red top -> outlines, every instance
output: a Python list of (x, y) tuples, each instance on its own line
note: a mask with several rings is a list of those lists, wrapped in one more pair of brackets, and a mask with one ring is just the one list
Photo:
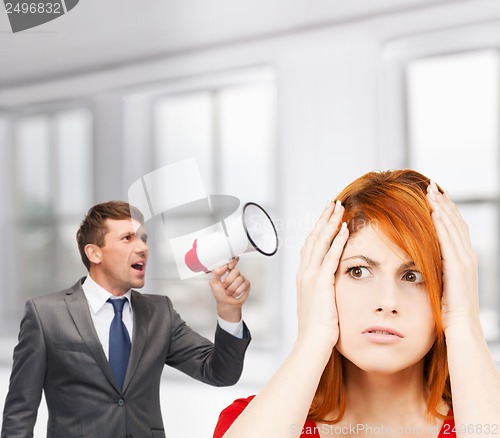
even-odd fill
[[(214, 432), (213, 438), (222, 438), (231, 425), (247, 406), (255, 396), (251, 396), (247, 398), (237, 399), (229, 406), (222, 411)], [(326, 431), (330, 430), (335, 430), (335, 425), (319, 424), (318, 426), (314, 421), (307, 419), (303, 427), (300, 437), (316, 438), (320, 438), (320, 432), (324, 426)], [(453, 417), (445, 421), (437, 437), (438, 438), (456, 438)], [(363, 427), (368, 431), (368, 425), (358, 425), (350, 431), (353, 434), (364, 432)], [(374, 425), (372, 435), (385, 435), (380, 427), (376, 428)], [(298, 429), (291, 425), (290, 428), (290, 435), (296, 436)], [(450, 410), (448, 416), (453, 416), (452, 411)], [(344, 430), (343, 433), (349, 433), (349, 430)], [(389, 435), (389, 429), (384, 433)], [(411, 431), (406, 433), (412, 434)]]

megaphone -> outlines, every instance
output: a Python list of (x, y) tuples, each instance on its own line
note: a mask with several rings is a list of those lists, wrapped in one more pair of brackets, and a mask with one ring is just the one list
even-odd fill
[(250, 201), (240, 208), (240, 199), (230, 195), (207, 195), (195, 158), (191, 158), (167, 165), (153, 171), (133, 182), (128, 191), (129, 203), (140, 209), (144, 215), (144, 221), (157, 221), (149, 225), (156, 231), (159, 218), (162, 222), (161, 227), (170, 245), (171, 252), (181, 279), (191, 278), (202, 272), (208, 272), (229, 262), (232, 258), (251, 251), (257, 251), (268, 256), (275, 254), (278, 247), (278, 237), (272, 220), (262, 207)]
[(248, 202), (242, 207), (241, 212), (221, 222), (223, 230), (199, 237), (194, 240), (191, 249), (185, 253), (184, 261), (187, 267), (195, 273), (202, 272), (208, 273), (217, 268), (227, 263), (233, 258), (248, 252), (256, 251), (266, 256), (273, 256), (278, 250), (278, 238), (275, 226), (271, 218), (263, 208), (254, 202)]

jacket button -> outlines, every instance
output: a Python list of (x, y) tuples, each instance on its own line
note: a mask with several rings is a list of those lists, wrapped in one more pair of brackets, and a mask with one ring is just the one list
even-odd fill
[(120, 407), (123, 406), (124, 406), (125, 402), (124, 399), (119, 399), (118, 402), (117, 402)]

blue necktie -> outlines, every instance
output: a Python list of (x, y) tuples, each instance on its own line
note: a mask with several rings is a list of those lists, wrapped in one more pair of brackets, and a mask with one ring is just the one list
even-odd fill
[(131, 347), (131, 343), (129, 334), (122, 320), (122, 312), (127, 298), (121, 299), (110, 299), (106, 300), (113, 305), (115, 314), (110, 326), (109, 345), (109, 362), (114, 374), (119, 387), (122, 388), (127, 368)]

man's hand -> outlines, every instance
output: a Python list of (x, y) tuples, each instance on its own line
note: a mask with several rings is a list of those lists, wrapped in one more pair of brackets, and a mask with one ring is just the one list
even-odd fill
[[(239, 322), (242, 318), (241, 307), (248, 297), (250, 290), (250, 283), (240, 272), (236, 267), (239, 259), (233, 259), (227, 264), (212, 271), (212, 275), (209, 282), (213, 294), (217, 303), (217, 312), (220, 318), (229, 322)], [(224, 279), (220, 278), (227, 274)]]

